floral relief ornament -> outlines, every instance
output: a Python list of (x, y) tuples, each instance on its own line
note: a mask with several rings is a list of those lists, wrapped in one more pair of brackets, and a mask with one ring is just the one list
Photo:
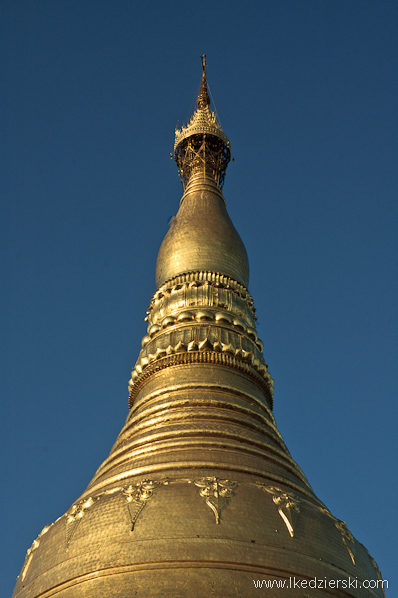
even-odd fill
[(212, 510), (215, 516), (216, 524), (220, 524), (221, 511), (228, 505), (230, 497), (234, 496), (233, 488), (236, 488), (237, 483), (229, 480), (221, 480), (215, 477), (209, 477), (193, 481), (197, 487), (201, 488), (200, 493), (201, 497), (205, 498), (206, 503)]
[(147, 500), (152, 497), (154, 489), (161, 483), (149, 480), (144, 480), (142, 481), (122, 489), (122, 493), (126, 497), (131, 524), (131, 531), (133, 531), (138, 517), (146, 504)]
[(66, 542), (67, 546), (68, 546), (87, 509), (89, 509), (99, 498), (99, 496), (94, 498), (90, 497), (83, 499), (77, 503), (73, 505), (69, 510), (66, 515)]

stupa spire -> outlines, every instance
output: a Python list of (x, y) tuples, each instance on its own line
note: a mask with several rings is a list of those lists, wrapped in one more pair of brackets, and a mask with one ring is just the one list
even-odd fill
[[(292, 458), (278, 429), (272, 411), (273, 385), (257, 330), (253, 301), (248, 289), (248, 263), (246, 250), (227, 213), (220, 188), (229, 156), (229, 142), (208, 106), (205, 57), (197, 108), (189, 124), (176, 135), (175, 153), (185, 189), (178, 212), (160, 248), (157, 265), (157, 289), (151, 300), (146, 319), (148, 326), (129, 384), (129, 412), (125, 423), (107, 459), (101, 464), (85, 491), (61, 517), (43, 529), (29, 549), (12, 598), (112, 598), (176, 596), (182, 598), (235, 597), (256, 598), (258, 593), (254, 578), (278, 584), (271, 594), (279, 598), (304, 597), (315, 578), (322, 581), (322, 589), (311, 590), (316, 598), (384, 598), (377, 581), (382, 578), (375, 562), (342, 522), (316, 497), (302, 470)], [(304, 585), (291, 587), (288, 580), (297, 579)], [(373, 580), (373, 585), (361, 587), (362, 580)], [(350, 579), (358, 581), (351, 590)]]

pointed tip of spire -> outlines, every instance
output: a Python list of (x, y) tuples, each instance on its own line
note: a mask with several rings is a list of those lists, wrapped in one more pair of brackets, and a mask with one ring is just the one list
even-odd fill
[(206, 77), (206, 66), (207, 68), (206, 61), (206, 55), (204, 54), (200, 56), (201, 60), (202, 68), (204, 77), (205, 75)]
[(203, 70), (201, 84), (199, 94), (197, 100), (197, 105), (199, 109), (204, 109), (210, 105), (210, 98), (208, 92), (206, 76), (206, 56), (204, 53), (201, 57), (202, 69)]

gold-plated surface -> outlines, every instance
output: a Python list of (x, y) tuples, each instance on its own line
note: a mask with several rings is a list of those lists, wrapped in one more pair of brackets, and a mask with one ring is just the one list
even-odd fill
[[(24, 580), (16, 596), (131, 596), (160, 596), (165, 592), (172, 596), (205, 596), (208, 588), (206, 579), (210, 578), (222, 596), (256, 596), (252, 578), (287, 579), (291, 576), (310, 578), (346, 579), (347, 575), (361, 579), (379, 579), (380, 574), (363, 546), (354, 540), (349, 543), (354, 560), (345, 548), (346, 525), (338, 520), (316, 499), (281, 487), (276, 490), (282, 501), (275, 504), (275, 487), (238, 476), (230, 480), (218, 475), (203, 477), (192, 470), (190, 476), (144, 479), (137, 483), (120, 485), (91, 497), (92, 503), (87, 509), (69, 543), (65, 543), (68, 514), (59, 519), (40, 540), (40, 549), (35, 550)], [(361, 592), (354, 590), (348, 593), (313, 592), (315, 596), (382, 596), (378, 591)], [(277, 590), (281, 596), (306, 596), (293, 590)], [(294, 536), (286, 523), (290, 518), (289, 510), (294, 511)]]
[(169, 230), (159, 250), (156, 268), (156, 283), (158, 288), (171, 279), (188, 272), (201, 271), (207, 271), (222, 274), (231, 278), (247, 288), (249, 279), (249, 268), (246, 250), (240, 237), (232, 223), (228, 215), (223, 198), (214, 178), (209, 174), (205, 174), (200, 171), (195, 171), (192, 175), (182, 199), (179, 211), (176, 216), (171, 222)]
[[(253, 580), (322, 579), (340, 581), (382, 580), (378, 566), (365, 548), (355, 540), (344, 521), (336, 519), (316, 496), (299, 466), (293, 460), (276, 426), (272, 411), (273, 383), (264, 358), (262, 341), (258, 338), (253, 301), (247, 289), (248, 268), (246, 251), (228, 216), (220, 189), (220, 178), (200, 152), (197, 165), (180, 164), (187, 180), (180, 210), (159, 251), (157, 270), (158, 287), (147, 312), (148, 327), (129, 385), (129, 415), (108, 457), (100, 466), (86, 490), (62, 517), (45, 527), (29, 549), (14, 591), (13, 598), (154, 598), (158, 596), (178, 598), (219, 596), (225, 598), (259, 596)], [(382, 587), (365, 589), (358, 586), (343, 589), (285, 587), (266, 591), (273, 598), (308, 597), (383, 598)], [(196, 116), (176, 137), (178, 151), (198, 133)], [(207, 114), (209, 104), (204, 61), (197, 113)], [(227, 143), (214, 118), (212, 133), (219, 144)], [(179, 153), (177, 159), (191, 159), (189, 152)]]

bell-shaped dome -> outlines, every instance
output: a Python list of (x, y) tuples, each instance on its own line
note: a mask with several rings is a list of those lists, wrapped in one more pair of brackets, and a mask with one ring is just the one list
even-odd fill
[(158, 256), (156, 268), (156, 283), (158, 288), (168, 280), (186, 272), (201, 271), (209, 271), (221, 273), (232, 278), (247, 288), (249, 280), (249, 264), (245, 247), (227, 212), (224, 199), (212, 174), (199, 170), (192, 174), (181, 202), (180, 208), (175, 218), (171, 222), (170, 228), (161, 246)]

